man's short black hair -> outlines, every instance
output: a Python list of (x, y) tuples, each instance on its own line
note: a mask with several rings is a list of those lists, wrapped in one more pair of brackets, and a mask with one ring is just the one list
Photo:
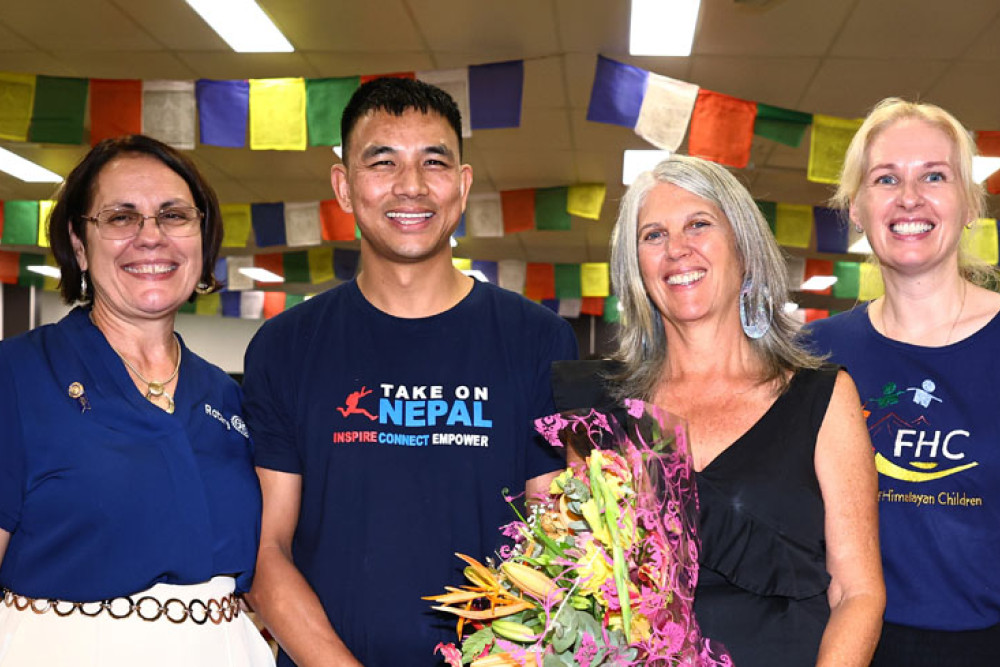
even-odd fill
[(453, 98), (442, 89), (418, 80), (389, 77), (384, 77), (371, 80), (360, 86), (351, 97), (342, 114), (341, 121), (342, 152), (345, 163), (349, 152), (350, 134), (360, 118), (369, 113), (381, 111), (397, 116), (402, 116), (406, 111), (416, 110), (425, 114), (433, 112), (445, 118), (456, 133), (460, 159), (462, 154), (462, 131), (461, 114)]

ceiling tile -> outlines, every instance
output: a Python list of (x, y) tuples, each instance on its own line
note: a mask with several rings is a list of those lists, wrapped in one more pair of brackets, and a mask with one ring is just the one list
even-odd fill
[[(825, 53), (852, 5), (846, 2), (800, 2), (784, 0), (772, 0), (754, 5), (747, 3), (741, 5), (731, 0), (703, 0), (700, 18), (693, 47), (694, 55), (731, 55), (751, 57), (772, 56), (821, 56)], [(892, 3), (885, 2), (889, 6), (896, 6)]]
[(922, 99), (931, 86), (946, 70), (947, 64), (942, 61), (925, 60), (901, 62), (881, 59), (838, 59), (830, 58), (822, 65), (802, 99), (801, 109), (809, 112), (844, 117), (862, 117), (881, 99), (891, 96), (899, 96), (908, 99)]

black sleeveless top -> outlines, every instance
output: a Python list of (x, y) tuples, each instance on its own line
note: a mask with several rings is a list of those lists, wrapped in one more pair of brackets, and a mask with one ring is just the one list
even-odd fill
[[(826, 594), (830, 579), (825, 566), (824, 509), (814, 463), (816, 438), (827, 409), (839, 369), (831, 366), (814, 371), (804, 370), (795, 374), (789, 385), (759, 421), (696, 476), (699, 498), (700, 571), (694, 610), (703, 635), (723, 643), (732, 655), (735, 667), (815, 666), (820, 641), (830, 613)], [(558, 410), (588, 407), (610, 410), (615, 404), (603, 379), (617, 368), (613, 362), (559, 362), (553, 366), (553, 386)]]

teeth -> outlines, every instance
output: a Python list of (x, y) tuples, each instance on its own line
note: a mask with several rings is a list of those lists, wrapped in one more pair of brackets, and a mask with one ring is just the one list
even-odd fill
[(176, 270), (176, 266), (172, 264), (145, 264), (141, 265), (124, 267), (124, 270), (130, 273), (137, 274), (159, 274), (168, 273)]
[(406, 212), (387, 212), (386, 215), (388, 218), (393, 219), (404, 224), (416, 224), (431, 217), (433, 212), (410, 213)]
[(905, 235), (924, 233), (933, 229), (933, 225), (929, 223), (915, 222), (905, 222), (891, 225), (891, 231), (896, 234)]
[(698, 270), (680, 274), (671, 275), (667, 280), (667, 284), (672, 285), (689, 285), (703, 278), (706, 272)]

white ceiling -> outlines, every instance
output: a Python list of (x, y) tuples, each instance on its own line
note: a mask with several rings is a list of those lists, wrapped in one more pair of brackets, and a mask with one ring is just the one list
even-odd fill
[[(531, 231), (497, 239), (463, 239), (457, 255), (488, 260), (515, 258), (543, 262), (604, 261), (607, 256), (607, 241), (619, 196), (622, 149), (649, 147), (628, 128), (591, 123), (585, 117), (598, 54), (727, 94), (796, 110), (857, 118), (883, 96), (898, 95), (935, 102), (954, 112), (971, 129), (1000, 129), (1000, 4), (995, 0), (963, 0), (945, 5), (937, 0), (704, 0), (691, 58), (635, 58), (627, 55), (629, 3), (625, 0), (325, 0), (258, 0), (297, 49), (292, 54), (235, 54), (180, 0), (4, 0), (0, 8), (0, 70), (72, 77), (158, 79), (320, 77), (450, 68), (513, 59), (526, 60), (521, 128), (477, 131), (467, 142), (467, 159), (475, 169), (475, 192), (605, 181), (609, 195), (599, 222), (573, 218), (573, 232)], [(333, 157), (327, 147), (298, 152), (261, 152), (204, 146), (192, 153), (225, 202), (299, 201), (331, 198), (327, 174)], [(797, 150), (755, 138), (750, 166), (740, 172), (757, 199), (817, 205), (830, 195), (828, 187), (805, 180), (808, 140)], [(87, 148), (0, 142), (6, 147), (65, 175)], [(52, 195), (52, 186), (29, 185), (0, 174), (0, 199), (44, 199)]]

